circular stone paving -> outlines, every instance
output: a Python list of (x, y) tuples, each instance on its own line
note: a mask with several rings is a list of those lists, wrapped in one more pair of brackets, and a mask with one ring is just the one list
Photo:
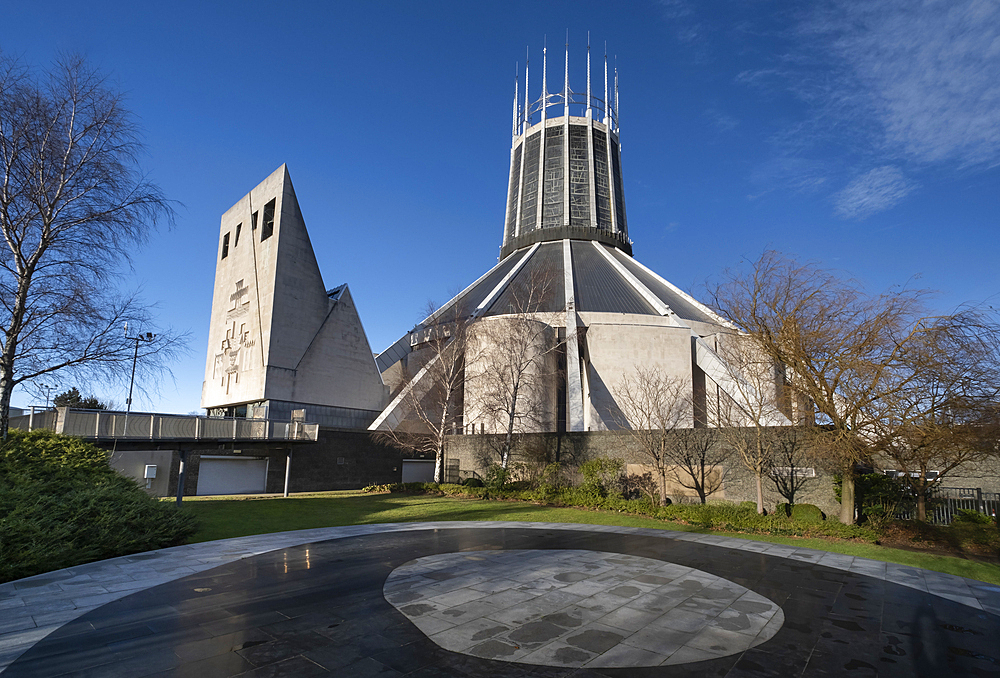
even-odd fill
[(781, 608), (772, 601), (736, 583), (696, 569), (643, 557), (586, 550), (501, 550), (438, 554), (413, 560), (393, 570), (383, 587), (385, 598), (439, 646), (447, 650), (492, 659), (538, 665), (602, 667), (608, 668), (681, 664), (731, 655), (761, 644), (776, 634), (785, 620)]

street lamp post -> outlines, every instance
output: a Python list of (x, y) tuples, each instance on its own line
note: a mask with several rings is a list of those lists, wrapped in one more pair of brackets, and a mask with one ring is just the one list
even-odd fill
[(45, 390), (46, 394), (46, 399), (45, 410), (47, 411), (49, 407), (50, 397), (50, 393), (52, 389), (58, 388), (58, 385), (53, 385), (39, 384), (40, 387)]
[(155, 338), (154, 334), (148, 332), (144, 334), (138, 333), (133, 337), (128, 336), (128, 324), (124, 323), (125, 339), (135, 342), (132, 368), (130, 382), (129, 394), (126, 402), (127, 406), (123, 437), (127, 437), (128, 422), (132, 401), (135, 374), (137, 362), (138, 349), (140, 341), (150, 342)]

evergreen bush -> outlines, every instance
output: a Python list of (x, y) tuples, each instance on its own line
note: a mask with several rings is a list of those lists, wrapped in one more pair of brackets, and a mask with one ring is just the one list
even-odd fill
[(795, 504), (791, 506), (790, 515), (793, 519), (811, 522), (820, 522), (826, 520), (826, 514), (813, 504)]
[(973, 510), (965, 509), (959, 509), (953, 517), (953, 523), (966, 523), (982, 525), (990, 525), (994, 522), (990, 516)]
[(605, 458), (596, 458), (587, 461), (580, 465), (580, 471), (585, 478), (580, 487), (585, 493), (598, 497), (604, 497), (622, 474), (625, 465), (621, 459)]
[(16, 579), (97, 560), (181, 544), (197, 529), (193, 516), (171, 504), (150, 496), (133, 480), (119, 474), (109, 466), (106, 452), (79, 439), (42, 431), (27, 433), (11, 430), (8, 440), (0, 446), (0, 582)]

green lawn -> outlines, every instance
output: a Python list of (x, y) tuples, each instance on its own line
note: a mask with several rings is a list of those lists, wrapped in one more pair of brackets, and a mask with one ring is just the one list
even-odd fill
[[(420, 495), (386, 494), (366, 494), (352, 491), (292, 495), (288, 497), (202, 497), (185, 499), (184, 506), (199, 518), (200, 527), (190, 541), (195, 542), (292, 530), (361, 524), (452, 520), (461, 521), (521, 521), (613, 525), (693, 532), (707, 532), (701, 528), (644, 517), (601, 511), (541, 506), (520, 502), (488, 501)], [(811, 548), (913, 566), (1000, 585), (1000, 565), (839, 540), (769, 536), (714, 532), (722, 535)]]

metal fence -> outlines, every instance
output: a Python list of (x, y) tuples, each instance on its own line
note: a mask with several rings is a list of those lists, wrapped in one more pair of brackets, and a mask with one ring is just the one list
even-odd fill
[(75, 410), (67, 408), (58, 408), (10, 418), (10, 427), (23, 430), (47, 429), (59, 433), (91, 439), (169, 440), (286, 440), (317, 441), (319, 424), (285, 420), (205, 417), (198, 416), (94, 410)]
[[(927, 522), (942, 525), (949, 525), (960, 510), (974, 511), (989, 516), (995, 520), (1000, 508), (1000, 493), (985, 492), (980, 488), (936, 488), (927, 504)], [(916, 509), (907, 507), (896, 511), (896, 518), (907, 520), (916, 518)]]

